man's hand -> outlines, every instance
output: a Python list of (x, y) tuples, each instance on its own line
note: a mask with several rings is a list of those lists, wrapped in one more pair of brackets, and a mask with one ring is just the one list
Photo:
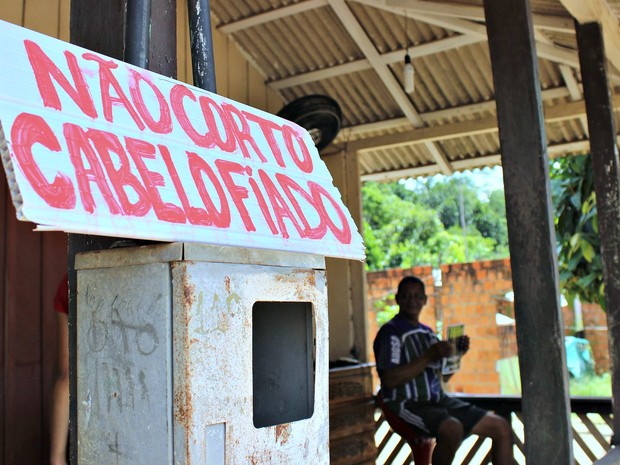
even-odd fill
[(452, 345), (447, 341), (440, 341), (434, 344), (428, 349), (426, 353), (431, 361), (435, 361), (439, 360), (448, 356), (452, 353)]
[(470, 341), (469, 336), (465, 335), (458, 337), (456, 342), (457, 346), (457, 350), (463, 354), (467, 353), (469, 349), (470, 345)]

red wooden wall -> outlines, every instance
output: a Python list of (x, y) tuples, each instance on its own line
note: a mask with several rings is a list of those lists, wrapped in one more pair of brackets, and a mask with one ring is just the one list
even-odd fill
[(67, 247), (66, 234), (54, 232), (33, 232), (34, 224), (17, 221), (15, 212), (5, 181), (0, 184), (0, 205), (4, 206), (0, 218), (0, 272), (3, 278), (0, 282), (0, 447), (0, 464), (13, 465), (27, 465), (48, 463), (49, 425), (50, 402), (56, 356), (56, 318), (53, 307), (53, 300), (57, 287), (67, 268)]

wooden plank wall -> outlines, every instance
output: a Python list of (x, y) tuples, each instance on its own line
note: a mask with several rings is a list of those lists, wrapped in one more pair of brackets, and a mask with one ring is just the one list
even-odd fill
[[(57, 286), (67, 267), (66, 256), (66, 235), (62, 233), (35, 233), (31, 223), (17, 222), (5, 181), (0, 183), (0, 205), (4, 206), (0, 215), (0, 294), (0, 464), (17, 465), (48, 464), (49, 428), (49, 413), (55, 360), (56, 324), (52, 303)], [(233, 41), (214, 30), (214, 47), (217, 88), (219, 94), (276, 114), (283, 104), (279, 94), (264, 87), (264, 80), (240, 53)], [(2, 0), (0, 4), (0, 19), (67, 41), (69, 40), (69, 20), (70, 0)], [(178, 79), (191, 83), (191, 65), (186, 0), (179, 0), (177, 21), (178, 53)]]
[[(67, 267), (66, 250), (66, 235), (62, 233), (35, 233), (33, 224), (17, 221), (6, 183), (0, 184), (0, 204), (4, 207), (0, 214), (0, 285), (0, 463), (14, 465), (48, 463), (49, 416), (56, 352), (56, 319), (52, 304), (56, 289)], [(69, 0), (37, 0), (19, 1), (0, 1), (0, 19), (52, 36), (68, 40), (69, 26)]]

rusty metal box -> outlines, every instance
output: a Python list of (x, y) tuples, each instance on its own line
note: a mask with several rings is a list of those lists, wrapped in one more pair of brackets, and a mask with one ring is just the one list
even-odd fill
[(327, 296), (323, 256), (177, 243), (125, 249), (117, 249), (81, 254), (77, 256), (78, 284), (77, 352), (78, 458), (80, 465), (108, 463), (137, 465), (170, 464), (329, 464), (327, 309)]

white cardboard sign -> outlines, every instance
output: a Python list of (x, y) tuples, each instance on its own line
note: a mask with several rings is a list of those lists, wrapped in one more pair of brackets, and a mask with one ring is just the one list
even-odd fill
[(290, 251), (363, 260), (364, 246), (356, 227), (307, 131), (294, 123), (218, 95), (5, 22), (0, 22), (0, 152), (18, 219), (37, 223), (39, 228), (79, 233), (171, 241), (184, 241)]

